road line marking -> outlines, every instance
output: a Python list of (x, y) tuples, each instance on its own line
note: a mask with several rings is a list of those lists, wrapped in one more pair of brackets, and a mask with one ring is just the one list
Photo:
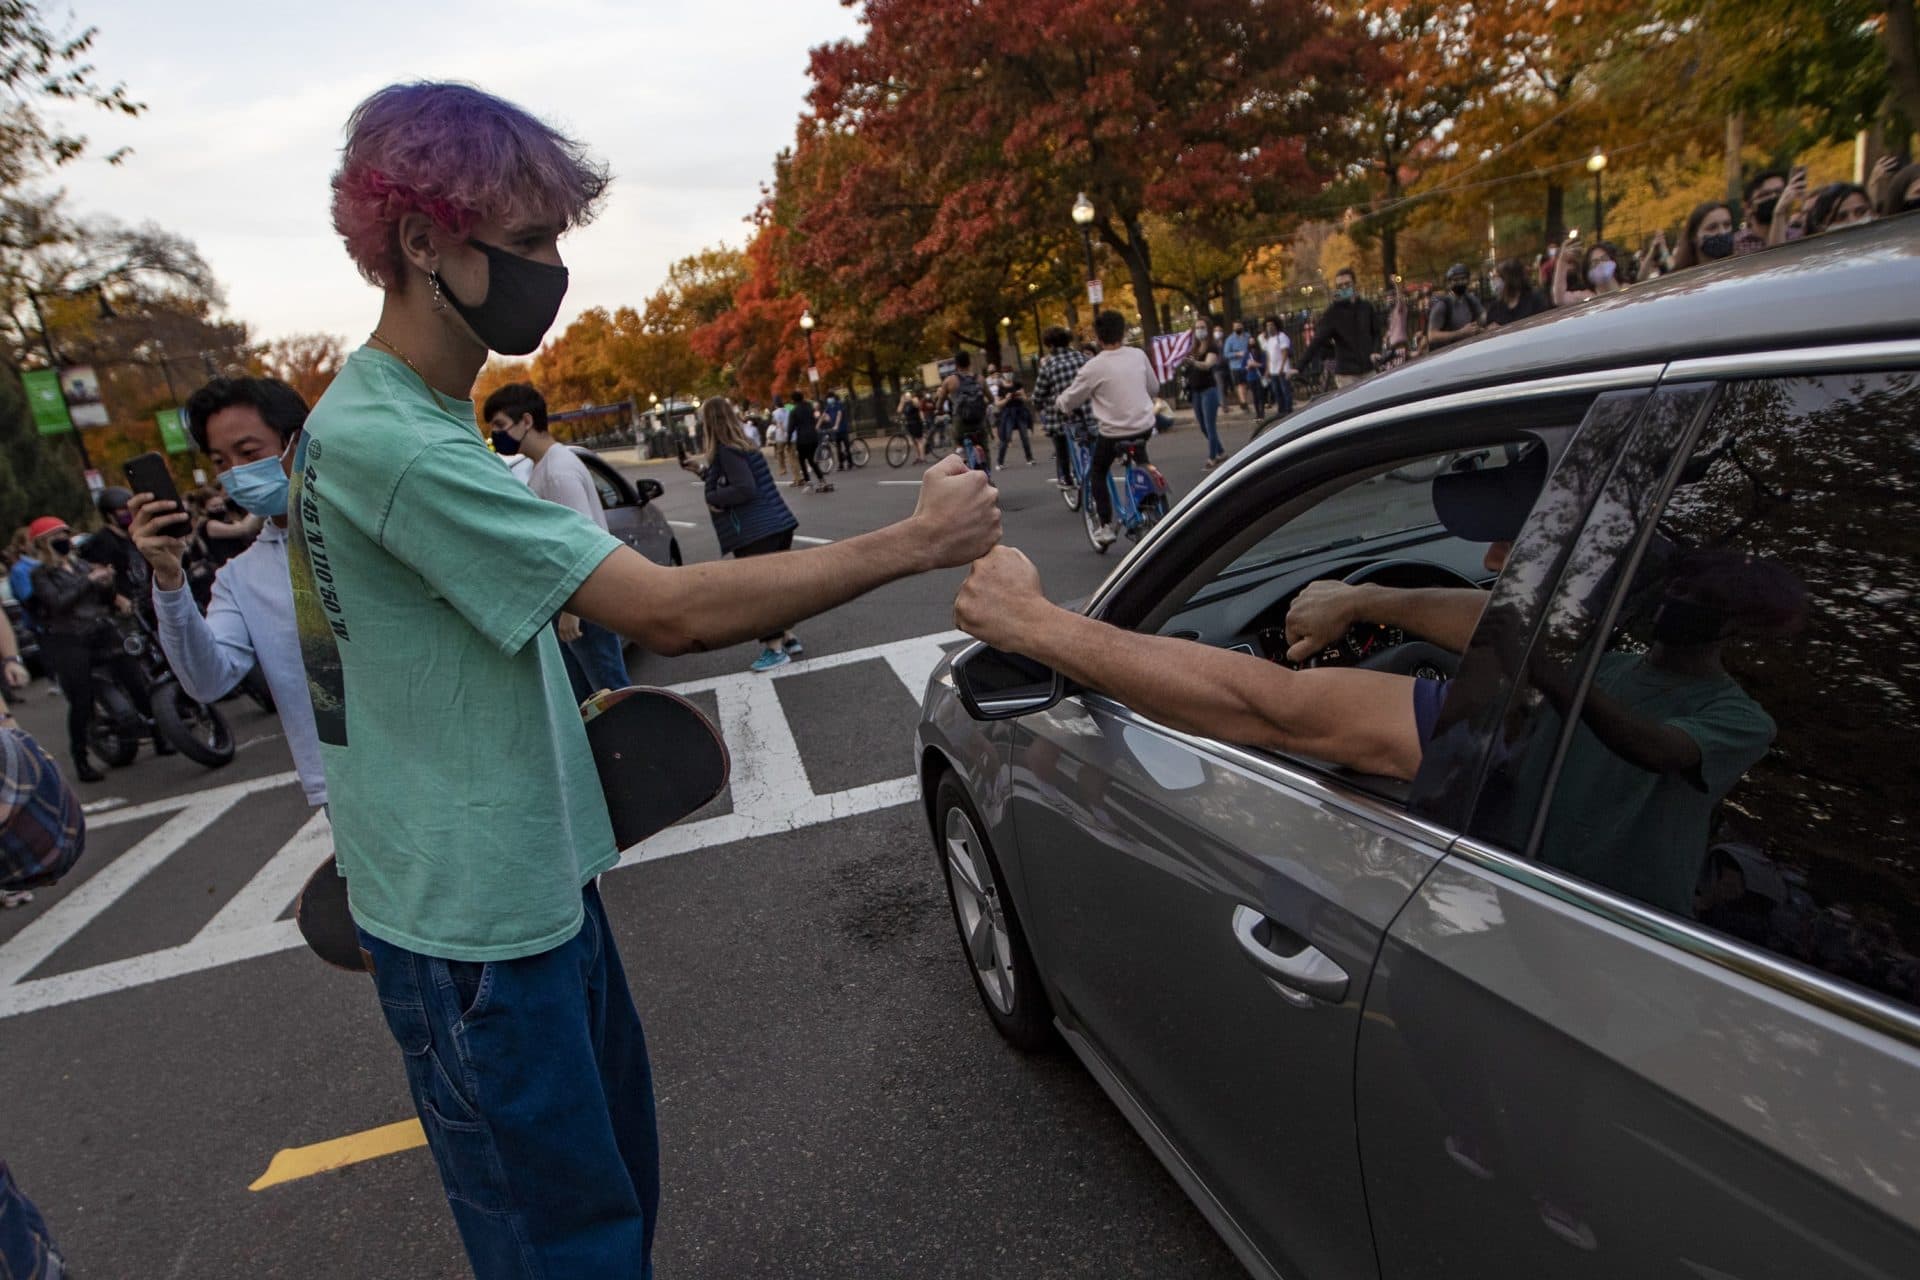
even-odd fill
[(795, 534), (792, 541), (810, 545), (825, 545), (833, 543), (834, 539)]
[(252, 1192), (370, 1160), (425, 1146), (427, 1141), (419, 1120), (414, 1118), (311, 1145), (282, 1149), (274, 1154), (265, 1172), (247, 1188)]
[[(274, 919), (298, 887), (292, 881), (317, 864), (326, 844), (317, 814), (268, 859), (240, 891), (194, 938), (180, 945), (42, 978), (21, 979), (186, 842), (247, 795), (299, 781), (291, 771), (112, 811), (89, 821), (96, 828), (167, 813), (171, 818), (0, 947), (0, 1019), (120, 991), (301, 947), (302, 941), (294, 921)], [(724, 844), (781, 834), (911, 802), (919, 795), (918, 779), (910, 775), (824, 795), (813, 793), (798, 759), (791, 726), (770, 682), (857, 663), (883, 661), (918, 699), (946, 644), (967, 638), (961, 631), (945, 631), (807, 659), (764, 674), (737, 672), (669, 685), (675, 693), (714, 692), (736, 767), (733, 814), (676, 826), (623, 853), (620, 866), (629, 866)]]
[(196, 935), (193, 942), (207, 941), (218, 935), (274, 922), (295, 898), (320, 862), (332, 852), (331, 829), (325, 810), (315, 809), (306, 821)]
[(113, 796), (102, 798), (84, 803), (82, 807), (83, 814), (92, 815), (122, 806), (127, 803), (124, 797)]
[(0, 947), (0, 987), (16, 983), (139, 883), (143, 878), (231, 807), (238, 797), (230, 796), (187, 806), (121, 856), (112, 861)]
[(669, 519), (668, 522), (671, 526), (681, 528), (698, 528), (697, 522)]
[(897, 486), (920, 486), (923, 482), (919, 480), (880, 480), (875, 483), (884, 486), (892, 485)]

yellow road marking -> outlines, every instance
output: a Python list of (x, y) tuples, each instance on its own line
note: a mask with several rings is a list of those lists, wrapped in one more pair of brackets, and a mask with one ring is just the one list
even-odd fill
[(249, 1190), (257, 1192), (269, 1187), (426, 1145), (426, 1139), (419, 1120), (415, 1118), (306, 1146), (282, 1149), (274, 1154), (265, 1172), (249, 1186)]

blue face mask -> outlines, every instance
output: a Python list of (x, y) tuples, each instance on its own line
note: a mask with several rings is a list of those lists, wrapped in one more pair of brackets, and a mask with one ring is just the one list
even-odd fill
[(229, 498), (249, 513), (264, 517), (285, 516), (288, 508), (289, 480), (279, 457), (267, 457), (233, 468), (220, 474), (218, 478)]

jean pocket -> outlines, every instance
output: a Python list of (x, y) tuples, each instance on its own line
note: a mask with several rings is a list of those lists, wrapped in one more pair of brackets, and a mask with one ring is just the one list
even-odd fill
[(494, 966), (492, 962), (475, 962), (452, 960), (434, 960), (434, 981), (452, 993), (455, 1013), (454, 1030), (458, 1032), (464, 1029), (464, 1025), (484, 1014), (493, 988)]
[(489, 1214), (508, 1213), (512, 1207), (502, 1164), (488, 1126), (481, 1120), (449, 1117), (429, 1098), (422, 1097), (419, 1103), (420, 1117), (449, 1199)]

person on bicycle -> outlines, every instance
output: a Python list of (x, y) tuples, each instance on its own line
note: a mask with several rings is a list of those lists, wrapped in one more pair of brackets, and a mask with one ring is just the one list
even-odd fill
[(896, 410), (902, 417), (904, 431), (912, 445), (915, 463), (924, 465), (926, 461), (926, 419), (920, 395), (910, 388), (903, 392)]
[[(978, 468), (991, 476), (992, 463), (987, 422), (988, 393), (980, 378), (971, 371), (972, 360), (969, 352), (960, 349), (954, 356), (955, 371), (946, 378), (942, 386), (943, 393), (951, 405), (955, 447), (964, 454), (971, 453), (977, 456)], [(968, 466), (973, 469), (975, 457), (968, 457)]]
[[(43, 662), (51, 669), (67, 703), (69, 746), (78, 781), (100, 782), (104, 775), (92, 766), (87, 752), (95, 701), (94, 672), (97, 665), (107, 666), (143, 718), (151, 724), (151, 709), (145, 677), (136, 659), (125, 651), (112, 613), (131, 613), (134, 604), (114, 589), (114, 568), (74, 557), (70, 527), (56, 516), (42, 516), (28, 526), (39, 547), (40, 565), (32, 571), (32, 582)], [(156, 730), (152, 739), (156, 755), (171, 755), (174, 750)]]
[(1078, 483), (1074, 473), (1069, 432), (1084, 436), (1092, 432), (1094, 425), (1091, 412), (1084, 406), (1067, 413), (1056, 406), (1056, 398), (1070, 386), (1089, 357), (1074, 346), (1071, 333), (1064, 327), (1054, 326), (1042, 338), (1048, 353), (1041, 360), (1036, 378), (1034, 397), (1039, 409), (1043, 426), (1053, 443), (1056, 466), (1056, 482), (1062, 490), (1072, 490)]
[(1055, 402), (1059, 411), (1068, 414), (1089, 403), (1099, 427), (1091, 460), (1092, 493), (1101, 527), (1094, 539), (1103, 547), (1112, 543), (1121, 532), (1115, 523), (1107, 478), (1109, 469), (1123, 447), (1134, 446), (1139, 462), (1148, 462), (1145, 445), (1153, 430), (1159, 382), (1144, 351), (1125, 344), (1126, 320), (1120, 312), (1101, 311), (1093, 325), (1101, 347), (1100, 353), (1085, 363)]
[(848, 405), (840, 399), (837, 392), (830, 391), (823, 402), (821, 413), (823, 434), (832, 443), (838, 468), (843, 471), (852, 471), (854, 464), (850, 447), (850, 428), (851, 416)]

